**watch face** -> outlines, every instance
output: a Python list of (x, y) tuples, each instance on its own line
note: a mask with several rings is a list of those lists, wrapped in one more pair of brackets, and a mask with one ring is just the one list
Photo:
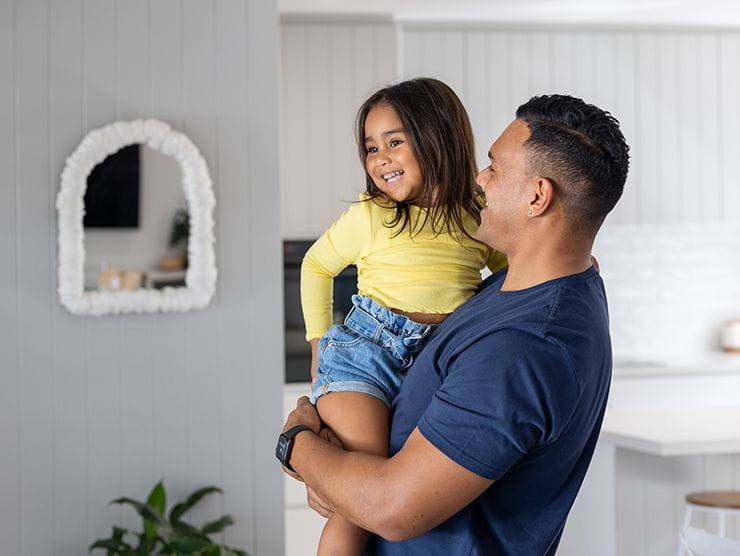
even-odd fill
[(278, 442), (276, 448), (276, 456), (280, 461), (284, 463), (285, 458), (287, 449), (289, 445), (289, 439), (282, 434), (279, 437)]

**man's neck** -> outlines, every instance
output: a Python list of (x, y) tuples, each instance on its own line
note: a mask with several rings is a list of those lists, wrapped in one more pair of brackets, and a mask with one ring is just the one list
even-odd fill
[(509, 262), (509, 269), (501, 288), (502, 291), (513, 291), (525, 289), (554, 279), (579, 273), (588, 269), (592, 264), (591, 253), (593, 240), (589, 239), (573, 239), (565, 241), (553, 237), (542, 241), (533, 241), (507, 255)]

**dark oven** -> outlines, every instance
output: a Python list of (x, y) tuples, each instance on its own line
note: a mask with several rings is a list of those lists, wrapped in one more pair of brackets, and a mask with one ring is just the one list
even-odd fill
[[(284, 296), (285, 348), (285, 382), (310, 382), (310, 363), (311, 359), (310, 346), (305, 339), (305, 326), (302, 314), (300, 298), (300, 268), (303, 257), (314, 241), (293, 241), (285, 240), (284, 245)], [(351, 296), (356, 293), (357, 272), (355, 266), (350, 266), (334, 279), (334, 292), (333, 296), (334, 316), (334, 323), (343, 322), (344, 318), (351, 307)]]

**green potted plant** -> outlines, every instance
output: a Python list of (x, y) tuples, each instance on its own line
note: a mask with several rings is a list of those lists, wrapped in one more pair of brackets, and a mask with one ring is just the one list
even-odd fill
[(114, 526), (110, 537), (96, 540), (89, 548), (90, 552), (97, 549), (106, 551), (107, 556), (138, 556), (161, 555), (176, 556), (185, 555), (208, 556), (247, 556), (246, 552), (217, 543), (208, 536), (219, 533), (234, 522), (230, 515), (224, 515), (199, 527), (194, 526), (183, 519), (184, 515), (204, 497), (215, 492), (222, 492), (218, 487), (210, 486), (196, 490), (183, 502), (175, 504), (170, 511), (166, 514), (166, 492), (161, 480), (154, 486), (145, 503), (124, 496), (114, 500), (110, 504), (130, 505), (143, 518), (142, 532), (137, 532)]

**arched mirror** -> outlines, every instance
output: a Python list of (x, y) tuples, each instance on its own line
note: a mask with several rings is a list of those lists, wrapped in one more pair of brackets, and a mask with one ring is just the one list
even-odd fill
[(215, 201), (211, 181), (205, 161), (189, 138), (163, 122), (149, 119), (114, 123), (90, 132), (68, 159), (62, 173), (60, 190), (57, 198), (59, 255), (58, 288), (61, 303), (73, 314), (92, 315), (192, 310), (206, 307), (215, 292), (216, 274), (214, 249), (213, 212)]

